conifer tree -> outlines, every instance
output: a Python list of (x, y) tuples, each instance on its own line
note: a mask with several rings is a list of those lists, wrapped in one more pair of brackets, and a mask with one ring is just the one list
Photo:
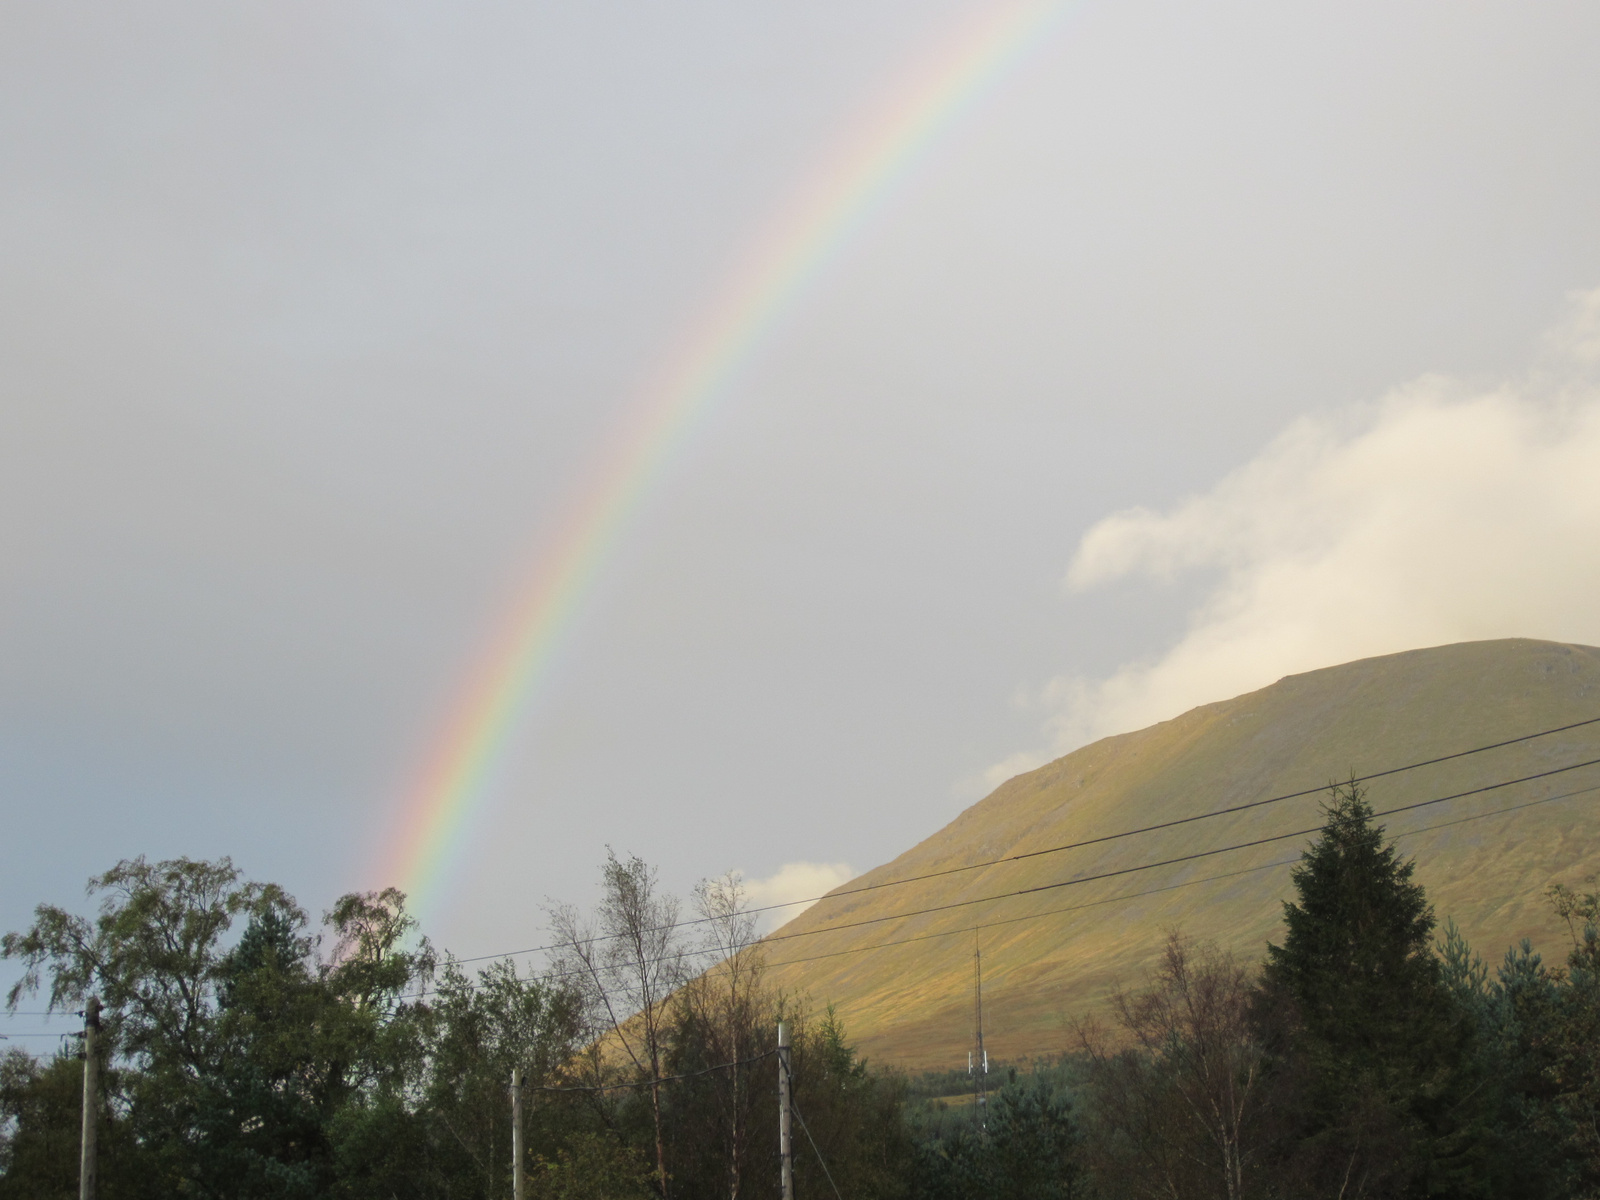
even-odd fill
[(1386, 838), (1358, 784), (1333, 787), (1324, 827), (1291, 875), (1298, 899), (1284, 903), (1284, 944), (1270, 945), (1263, 983), (1263, 1006), (1287, 1017), (1288, 1032), (1280, 1067), (1296, 1076), (1297, 1157), (1308, 1185), (1342, 1194), (1475, 1194), (1482, 1172), (1479, 1132), (1469, 1054), (1470, 1022), (1447, 988), (1432, 943), (1435, 917), (1414, 869)]
[(1415, 863), (1402, 860), (1393, 844), (1385, 844), (1383, 828), (1372, 823), (1373, 813), (1357, 784), (1335, 787), (1319, 839), (1306, 850), (1291, 876), (1299, 900), (1284, 902), (1286, 934), (1283, 946), (1268, 945), (1267, 978), (1294, 998), (1306, 1033), (1330, 1052), (1379, 1065), (1409, 1038), (1419, 997), (1431, 1002), (1441, 983), (1439, 965), (1430, 948), (1435, 919), (1421, 886), (1413, 881)]

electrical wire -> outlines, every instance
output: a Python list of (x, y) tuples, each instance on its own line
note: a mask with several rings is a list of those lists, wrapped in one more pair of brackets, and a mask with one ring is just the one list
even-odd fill
[(749, 1058), (716, 1065), (696, 1071), (620, 1084), (584, 1086), (577, 1085), (565, 1086), (545, 1086), (531, 1087), (526, 1090), (547, 1093), (591, 1093), (633, 1089), (704, 1076), (713, 1073), (758, 1063), (778, 1053), (775, 1049)]
[[(1079, 904), (1060, 907), (1040, 912), (982, 922), (970, 927), (932, 932), (884, 942), (780, 960), (766, 964), (768, 969), (817, 961), (830, 958), (891, 948), (923, 941), (965, 934), (971, 929), (982, 930), (1133, 900), (1293, 864), (1299, 860), (1298, 856), (1254, 866), (1131, 893), (1125, 893)], [(1393, 841), (1466, 823), (1507, 815), (1511, 813), (1600, 791), (1600, 784), (1523, 803), (1400, 832), (1393, 835)], [(1385, 816), (1417, 809), (1541, 777), (1540, 775), (1488, 786), (1484, 788), (1376, 812), (1374, 816)], [(4, 1035), (10, 1037), (27, 1037), (74, 1036), (71, 1032), (54, 1033), (42, 1032), (26, 1032)], [(600, 1091), (639, 1085), (609, 1085), (601, 1088), (540, 1088), (532, 1090)], [(774, 1052), (768, 1052), (755, 1058), (736, 1063), (725, 1064), (692, 1074), (702, 1074), (763, 1059)], [(1024, 894), (1024, 892), (1015, 892), (960, 903), (973, 904)], [(1251, 842), (1204, 853), (1213, 854), (1260, 844), (1262, 842)], [(1596, 765), (1598, 759), (1543, 774), (1553, 774), (1587, 765)], [(695, 952), (688, 951), (651, 961), (656, 962), (683, 957)], [(898, 915), (913, 916), (936, 910), (926, 909)], [(1296, 834), (1287, 834), (1262, 841), (1282, 840)], [(469, 982), (462, 985), (466, 989), (476, 989), (479, 985)], [(406, 998), (417, 999), (424, 998), (428, 993), (420, 993)], [(1064, 886), (1068, 883), (1090, 881), (1086, 879), (1046, 886)], [(1167, 865), (1184, 860), (1180, 859), (1152, 865)], [(45, 1013), (13, 1014), (16, 1015), (53, 1015)], [(552, 977), (565, 977), (558, 973), (552, 973)], [(671, 1078), (687, 1078), (693, 1076), (685, 1075)]]
[[(1273, 843), (1318, 832), (1323, 826), (1318, 825), (1174, 857), (980, 897), (849, 922), (842, 922), (813, 929), (770, 935), (761, 942), (769, 943), (833, 932), (1027, 895), (1114, 878)], [(1600, 765), (1599, 757), (1559, 768), (1423, 801), (1374, 812), (1375, 817), (1393, 815), (1540, 779), (1589, 766)]]
[[(1087, 876), (1081, 876), (1001, 893), (854, 921), (828, 925), (813, 929), (769, 935), (753, 945), (766, 944), (850, 929), (986, 903), (1103, 880), (1193, 861), (1239, 850), (1252, 848), (1318, 832), (1323, 827), (1319, 825), (1157, 861), (1140, 864)], [(1600, 758), (1583, 761), (1524, 776), (1450, 794), (1374, 812), (1374, 817), (1390, 816), (1494, 791), (1524, 783), (1531, 782), (1591, 766), (1600, 765)], [(810, 961), (857, 951), (847, 950), (818, 955), (799, 957), (768, 965), (774, 966)], [(1600, 789), (1584, 788), (1556, 797), (1552, 797), (1502, 810), (1508, 812), (1550, 800), (1567, 798)], [(645, 961), (649, 964), (685, 959), (700, 952), (693, 950), (686, 950)], [(553, 980), (562, 979), (581, 972), (573, 971), (547, 973), (545, 978)], [(1072, 911), (1077, 907), (1089, 907), (1114, 901), (1117, 897), (1107, 901), (1097, 901), (1092, 904), (1051, 911)], [(412, 999), (424, 998), (428, 993), (424, 991), (405, 998)], [(475, 989), (479, 985), (472, 983), (460, 985), (468, 989)], [(1231, 873), (1207, 878), (1225, 878)], [(1137, 893), (1124, 899), (1147, 893)], [(1268, 864), (1258, 869), (1278, 864)]]
[[(1256, 846), (1318, 831), (1318, 827), (1259, 839), (1168, 860), (947, 905), (810, 932), (823, 932), (1019, 896)], [(1140, 898), (1292, 864), (1299, 858), (1291, 858), (1210, 876), (1041, 912), (983, 922), (972, 927), (976, 931)], [(598, 1093), (633, 1089), (699, 1077), (760, 1062), (778, 1053), (774, 1049), (752, 1057), (652, 1080), (606, 1085), (536, 1086), (528, 1090), (544, 1093)], [(1596, 785), (1398, 833), (1393, 841), (1600, 791), (1600, 785)], [(1454, 794), (1374, 812), (1374, 817), (1390, 816), (1598, 764), (1599, 758)], [(778, 967), (889, 948), (969, 932), (963, 927), (858, 947), (783, 960), (766, 965)], [(792, 1107), (837, 1197), (840, 1193), (797, 1106)], [(52, 1037), (60, 1039), (75, 1036), (74, 1032), (23, 1031), (0, 1035), (3, 1039)], [(30, 1011), (14, 1015), (55, 1015)]]
[[(820, 934), (936, 912), (1093, 882), (1215, 856), (1319, 832), (1323, 826), (1319, 825), (1166, 859), (1019, 889), (1003, 893), (851, 922), (840, 923), (788, 934), (776, 934), (762, 940), (768, 942)], [(1600, 763), (1598, 758), (1445, 796), (1374, 812), (1374, 816), (1386, 816), (1430, 806), (1548, 777)]]
[[(1049, 911), (982, 923), (974, 927), (974, 931), (1058, 914), (1141, 897), (1278, 867), (1292, 865), (1298, 857), (1166, 886)], [(1540, 799), (1396, 833), (1391, 840), (1414, 836), (1475, 821), (1506, 815), (1517, 811), (1600, 791), (1600, 784)], [(1374, 812), (1374, 817), (1393, 815), (1500, 788), (1599, 763), (1597, 759), (1547, 772), (1448, 796)], [(792, 1070), (780, 1055), (779, 1064), (790, 1079), (789, 1106), (813, 1150), (820, 1167), (837, 1200), (842, 1200), (842, 1194), (814, 1137), (811, 1133), (798, 1105), (793, 1098), (794, 1078)], [(968, 931), (964, 928), (923, 935), (894, 941), (767, 964), (773, 967), (886, 948), (934, 938), (964, 934)], [(699, 1071), (661, 1078), (657, 1083), (664, 1083), (701, 1076), (718, 1071), (756, 1063), (774, 1055), (778, 1051), (768, 1051), (753, 1058), (715, 1066)], [(602, 1087), (551, 1087), (532, 1089), (544, 1092), (574, 1091), (585, 1092), (616, 1090), (649, 1086), (652, 1081), (646, 1080), (635, 1083)], [(1233, 848), (1257, 845), (1297, 835), (1288, 834), (1241, 844)], [(1042, 889), (1023, 889), (1006, 895), (1019, 895)], [(1187, 859), (1178, 859), (1155, 865), (1164, 865)]]
[[(1323, 785), (1176, 819), (1065, 844), (916, 875), (835, 890), (820, 896), (743, 909), (740, 915), (753, 915), (946, 876), (1103, 843), (1288, 801), (1325, 792), (1329, 785)], [(1599, 716), (1360, 776), (1352, 776), (1349, 783), (1361, 783), (1447, 762), (1600, 723)], [(520, 956), (571, 947), (574, 943), (567, 941), (518, 950), (453, 959), (459, 964)], [(652, 928), (646, 932), (660, 932), (706, 924), (720, 918), (700, 917)], [(620, 935), (600, 935), (594, 941), (610, 940)]]
[[(928, 940), (965, 934), (974, 930), (983, 930), (1141, 898), (1297, 863), (1301, 858), (1297, 856), (1237, 870), (1049, 910), (983, 922), (974, 926), (917, 935), (892, 941), (765, 963), (768, 969), (876, 950)], [(1600, 784), (1558, 795), (1405, 831), (1394, 835), (1392, 841), (1462, 824), (1508, 814), (1520, 810), (1600, 791)]]

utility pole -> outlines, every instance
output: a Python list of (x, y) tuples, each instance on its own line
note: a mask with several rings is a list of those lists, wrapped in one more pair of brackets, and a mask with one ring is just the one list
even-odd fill
[(778, 1025), (778, 1057), (780, 1168), (782, 1200), (794, 1200), (791, 1125), (790, 1043), (786, 1025), (782, 1021)]
[(513, 1200), (525, 1200), (525, 1182), (523, 1136), (524, 1113), (522, 1092), (523, 1074), (521, 1066), (513, 1066), (511, 1074), (511, 1096), (512, 1108)]
[(986, 1129), (986, 1080), (988, 1069), (988, 1062), (983, 1040), (981, 977), (981, 949), (978, 942), (978, 930), (974, 929), (975, 940), (975, 1015), (977, 1050), (977, 1069), (975, 1073), (975, 1115), (981, 1131)]
[(79, 1200), (95, 1200), (97, 1176), (97, 1120), (99, 1104), (99, 1081), (97, 1035), (100, 1028), (100, 1002), (96, 996), (89, 996), (84, 1014), (83, 1048), (84, 1052), (83, 1093)]

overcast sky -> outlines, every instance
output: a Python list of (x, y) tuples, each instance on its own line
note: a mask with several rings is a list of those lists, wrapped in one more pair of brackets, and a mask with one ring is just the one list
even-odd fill
[[(538, 943), (546, 897), (588, 902), (606, 844), (656, 860), (673, 890), (733, 867), (781, 892), (884, 861), (946, 822), (1011, 769), (1305, 668), (1412, 645), (1512, 634), (1600, 641), (1600, 421), (1594, 408), (1600, 263), (1600, 7), (1585, 3), (1261, 3), (1084, 3), (939, 142), (735, 382), (629, 527), (565, 642), (558, 672), (517, 733), (450, 895), (428, 919), (435, 941), (466, 955)], [(605, 442), (751, 242), (929, 46), (991, 7), (977, 0), (612, 3), (77, 3), (12, 0), (0, 12), (0, 925), (19, 929), (39, 900), (78, 904), (85, 878), (126, 856), (232, 856), (250, 876), (281, 881), (314, 909), (361, 885), (461, 690)]]

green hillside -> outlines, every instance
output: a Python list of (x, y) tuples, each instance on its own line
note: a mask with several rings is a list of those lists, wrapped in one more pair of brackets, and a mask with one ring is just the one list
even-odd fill
[[(1118, 980), (1137, 983), (1168, 928), (1215, 940), (1254, 960), (1277, 931), (1290, 868), (1304, 837), (1146, 871), (831, 931), (833, 926), (1053, 884), (1315, 826), (1321, 800), (1311, 797), (1085, 848), (823, 901), (784, 927), (770, 949), (775, 983), (835, 1004), (852, 1036), (874, 1060), (924, 1068), (963, 1065), (972, 1040), (974, 937), (983, 951), (985, 1035), (991, 1054), (1005, 1060), (1045, 1054), (1071, 1044), (1070, 1019), (1100, 1004)], [(1367, 774), (1600, 715), (1600, 648), (1517, 639), (1459, 644), (1370, 659), (1289, 677), (1257, 692), (1205, 706), (1145, 730), (1104, 739), (1006, 783), (931, 837), (840, 890), (1047, 848)], [(1554, 878), (1573, 881), (1600, 869), (1599, 790), (1506, 813), (1510, 807), (1600, 785), (1598, 765), (1383, 819), (1418, 868), (1441, 920), (1451, 915), (1490, 962), (1525, 935), (1559, 961), (1567, 930), (1549, 914), (1541, 893)], [(1379, 811), (1600, 757), (1600, 724), (1372, 781), (1368, 797)]]

